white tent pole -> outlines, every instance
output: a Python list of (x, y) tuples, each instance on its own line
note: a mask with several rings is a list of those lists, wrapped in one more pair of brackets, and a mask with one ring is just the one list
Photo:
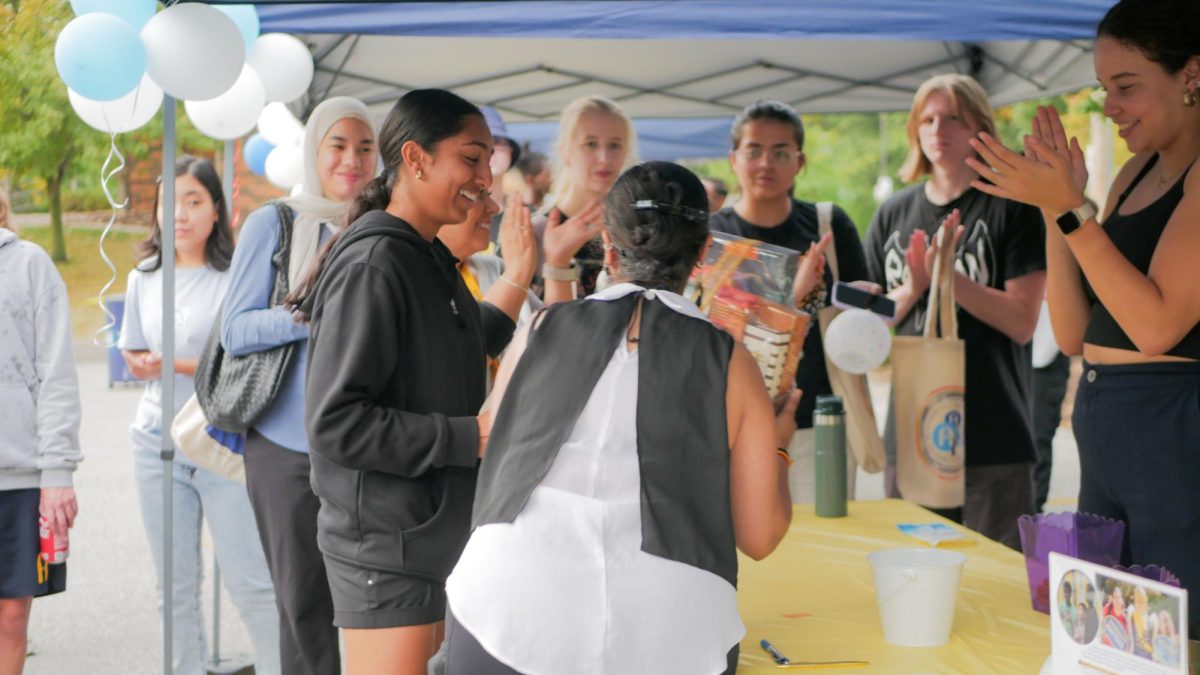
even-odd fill
[(161, 590), (163, 595), (163, 635), (164, 675), (172, 674), (173, 616), (173, 481), (174, 444), (170, 431), (174, 416), (175, 338), (175, 241), (174, 233), (175, 211), (174, 181), (175, 160), (175, 99), (170, 96), (163, 96), (163, 133), (162, 137), (163, 187), (161, 230), (162, 308), (162, 358), (160, 378), (162, 394), (161, 405), (161, 458), (163, 462), (163, 581)]
[[(210, 665), (215, 669), (220, 665), (220, 627), (221, 605), (220, 572), (219, 563), (214, 555), (212, 577), (213, 589), (212, 644)], [(235, 144), (234, 140), (225, 140), (223, 155), (223, 169), (222, 178), (224, 198), (224, 207), (228, 216), (232, 218), (233, 210), (233, 186), (234, 180)]]

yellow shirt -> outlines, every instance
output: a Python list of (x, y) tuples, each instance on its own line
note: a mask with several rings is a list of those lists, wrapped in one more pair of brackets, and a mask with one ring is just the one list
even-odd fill
[[(478, 303), (483, 300), (483, 294), (480, 286), (478, 280), (470, 269), (468, 265), (464, 263), (460, 267), (460, 273), (469, 291)], [(499, 360), (488, 356), (487, 360), (489, 377), (488, 380), (488, 387), (489, 392), (495, 380), (499, 366)]]

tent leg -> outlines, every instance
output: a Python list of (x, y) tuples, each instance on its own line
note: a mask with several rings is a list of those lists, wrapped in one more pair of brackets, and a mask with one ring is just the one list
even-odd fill
[(176, 132), (175, 123), (175, 99), (170, 96), (163, 96), (163, 134), (162, 138), (163, 186), (161, 237), (162, 279), (162, 357), (160, 378), (162, 394), (161, 435), (160, 455), (163, 462), (163, 638), (164, 674), (172, 673), (173, 651), (173, 483), (174, 443), (169, 430), (174, 417), (175, 302), (175, 247), (174, 224), (175, 184), (174, 177)]

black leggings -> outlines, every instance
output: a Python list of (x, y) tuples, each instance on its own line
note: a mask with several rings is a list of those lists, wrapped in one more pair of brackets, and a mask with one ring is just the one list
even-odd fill
[[(441, 675), (521, 675), (519, 672), (500, 662), (490, 655), (467, 630), (457, 623), (452, 613), (447, 609), (445, 643), (443, 647), (445, 662), (444, 671), (431, 665), (430, 674), (437, 672)], [(728, 665), (723, 675), (732, 675), (736, 672), (739, 653), (739, 645), (735, 645), (728, 653), (727, 661)]]

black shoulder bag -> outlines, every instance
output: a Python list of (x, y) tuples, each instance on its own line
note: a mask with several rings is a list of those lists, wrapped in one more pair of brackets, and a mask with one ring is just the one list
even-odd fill
[[(220, 318), (215, 322), (199, 359), (195, 373), (195, 393), (200, 406), (212, 427), (243, 434), (268, 410), (278, 395), (284, 375), (296, 349), (296, 342), (241, 356), (228, 354), (220, 341), (224, 313), (222, 308)], [(272, 307), (281, 305), (289, 292), (288, 274), (294, 215), (290, 207), (277, 200), (274, 204), (277, 211), (280, 225), (278, 244), (271, 257), (276, 270), (275, 280), (270, 303)]]

